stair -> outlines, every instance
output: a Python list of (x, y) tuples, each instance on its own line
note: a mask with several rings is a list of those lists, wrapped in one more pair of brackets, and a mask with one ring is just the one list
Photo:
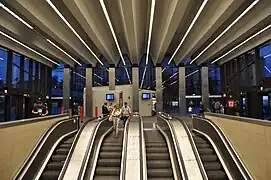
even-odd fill
[(215, 151), (209, 141), (203, 136), (193, 134), (193, 138), (195, 143), (201, 159), (203, 163), (203, 165), (209, 180), (228, 180), (228, 178), (223, 168)]
[(72, 144), (74, 140), (74, 137), (72, 137), (68, 139), (65, 139), (62, 141), (60, 143), (53, 153), (53, 154), (47, 165), (40, 178), (40, 180), (57, 180), (61, 171), (68, 154), (70, 150)]

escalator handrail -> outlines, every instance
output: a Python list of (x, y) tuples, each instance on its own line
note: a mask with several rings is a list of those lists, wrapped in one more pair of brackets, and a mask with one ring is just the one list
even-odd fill
[(86, 171), (87, 166), (87, 162), (89, 161), (91, 151), (92, 151), (94, 144), (95, 138), (97, 134), (98, 130), (103, 122), (107, 121), (108, 119), (108, 115), (107, 117), (103, 117), (103, 118), (99, 120), (99, 122), (96, 126), (94, 132), (91, 137), (91, 139), (88, 144), (87, 149), (87, 151), (84, 156), (81, 168), (80, 169), (79, 176), (78, 174), (78, 178), (82, 179), (84, 178), (84, 174)]
[(63, 166), (59, 175), (58, 180), (62, 180), (67, 169), (69, 163), (71, 159), (73, 153), (75, 149), (77, 143), (84, 128), (89, 122), (97, 118), (90, 118), (89, 120), (88, 118), (82, 126), (77, 133), (73, 142), (70, 150), (65, 161)]
[(47, 155), (47, 156), (44, 161), (41, 167), (40, 168), (39, 172), (36, 174), (35, 179), (35, 180), (39, 180), (41, 175), (42, 175), (43, 172), (50, 159), (53, 154), (53, 153), (56, 149), (59, 143), (65, 138), (77, 132), (77, 130), (70, 132), (63, 135), (56, 141), (50, 151)]
[(147, 165), (146, 161), (147, 163), (146, 156), (146, 149), (145, 145), (144, 130), (142, 116), (140, 116), (140, 130), (141, 144), (140, 142), (141, 146), (141, 158), (142, 162), (141, 160), (142, 177), (141, 175), (142, 180), (147, 180)]
[(121, 163), (120, 176), (120, 180), (124, 180), (125, 178), (126, 166), (127, 150), (128, 135), (128, 131), (129, 123), (130, 120), (128, 120), (130, 119), (126, 120), (124, 130), (123, 134), (124, 132), (123, 143), (122, 154), (121, 158), (122, 156)]
[(169, 120), (164, 118), (166, 117), (162, 117), (164, 116), (158, 114), (158, 116), (160, 116), (162, 120), (164, 120), (167, 124), (172, 135), (174, 147), (176, 152), (180, 168), (180, 170), (182, 177), (183, 180), (188, 180), (188, 176), (185, 168), (183, 167), (185, 167), (183, 159), (181, 156), (181, 151), (179, 147), (180, 147), (180, 146), (177, 141), (176, 134), (173, 129), (172, 126), (172, 124), (168, 121)]
[(158, 129), (162, 134), (166, 140), (167, 146), (169, 150), (169, 153), (172, 167), (173, 171), (174, 179), (177, 180), (178, 178), (176, 170), (176, 166), (173, 158), (173, 153), (172, 153), (173, 151), (170, 145), (170, 141), (169, 138), (166, 133), (162, 130), (160, 126), (156, 124), (156, 126)]
[(219, 136), (219, 137), (222, 141), (227, 150), (230, 154), (235, 163), (240, 171), (244, 178), (244, 179), (249, 180), (254, 178), (252, 176), (245, 165), (241, 159), (228, 138), (218, 125), (212, 121), (206, 118), (198, 117), (199, 116), (194, 116), (193, 119), (196, 118), (202, 120), (203, 120), (208, 123), (212, 126)]
[(49, 127), (41, 136), (36, 144), (22, 165), (18, 172), (14, 177), (17, 177), (14, 179), (21, 180), (24, 176), (25, 174), (28, 170), (34, 160), (49, 137), (52, 132), (61, 124), (68, 121), (73, 120), (77, 117), (71, 117), (73, 118), (64, 119), (57, 122), (56, 122)]
[(185, 130), (188, 135), (189, 140), (191, 145), (197, 161), (199, 165), (200, 169), (202, 175), (204, 180), (208, 180), (208, 177), (202, 162), (198, 151), (193, 138), (191, 132), (188, 127), (186, 123), (182, 121), (181, 120), (174, 117), (172, 118), (179, 120), (180, 120), (180, 121), (184, 127)]

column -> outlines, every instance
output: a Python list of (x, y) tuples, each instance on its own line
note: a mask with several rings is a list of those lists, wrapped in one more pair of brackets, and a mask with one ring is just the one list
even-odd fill
[(110, 64), (109, 71), (109, 90), (115, 90), (115, 64)]
[(93, 99), (92, 95), (93, 91), (92, 92), (93, 78), (92, 80), (93, 76), (93, 74), (92, 70), (93, 72), (92, 66), (90, 63), (88, 66), (87, 64), (86, 71), (86, 86), (85, 91), (86, 95), (85, 104), (85, 113), (86, 117), (92, 117), (94, 116), (92, 110), (93, 112), (93, 105), (92, 101)]
[(202, 97), (202, 101), (205, 108), (209, 108), (209, 84), (208, 71), (208, 67), (202, 67), (201, 70), (201, 85)]
[(132, 69), (132, 82), (133, 98), (133, 112), (139, 112), (139, 80), (138, 76), (139, 78), (138, 71), (139, 73), (138, 64), (133, 64)]
[(186, 101), (185, 94), (186, 96), (185, 81), (185, 67), (179, 67), (179, 111), (180, 115), (185, 115), (186, 113)]
[(70, 67), (67, 65), (65, 65), (63, 71), (63, 105), (64, 109), (70, 109), (70, 97), (71, 93), (70, 88), (70, 83), (71, 79), (70, 74)]
[(263, 71), (264, 73), (264, 62), (262, 58), (261, 59), (259, 49), (258, 47), (255, 51), (255, 55), (254, 53), (255, 57), (256, 71), (256, 84), (258, 88), (262, 83), (262, 80), (264, 76)]
[(51, 100), (52, 94), (52, 69), (51, 67), (47, 67), (46, 78), (47, 76), (46, 82), (47, 80), (46, 92), (47, 90), (46, 97), (49, 111), (49, 114), (51, 114), (52, 108), (52, 98)]
[(162, 69), (161, 64), (156, 64), (156, 111), (158, 112), (162, 112), (163, 110), (163, 95), (162, 91), (163, 93), (162, 84)]

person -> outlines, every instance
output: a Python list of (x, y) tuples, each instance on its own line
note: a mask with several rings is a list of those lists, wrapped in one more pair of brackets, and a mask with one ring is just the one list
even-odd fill
[(204, 106), (202, 102), (200, 102), (200, 108), (199, 115), (203, 117), (204, 117)]
[(48, 108), (44, 105), (42, 101), (37, 101), (39, 102), (35, 103), (34, 109), (32, 111), (33, 114), (37, 116), (46, 116), (48, 113)]
[(221, 102), (217, 101), (215, 103), (215, 113), (220, 113), (220, 103)]
[(108, 107), (109, 114), (111, 114), (111, 112), (112, 112), (114, 108), (112, 103), (110, 103)]
[(107, 102), (106, 101), (102, 107), (102, 111), (103, 117), (105, 117), (109, 115), (109, 111), (107, 106)]
[(118, 131), (119, 121), (121, 116), (121, 112), (122, 112), (118, 104), (117, 103), (114, 107), (114, 108), (111, 114), (110, 115), (109, 120), (113, 122), (113, 127), (115, 138), (118, 136)]
[(122, 127), (125, 127), (125, 123), (127, 119), (128, 120), (131, 116), (132, 112), (131, 114), (131, 108), (129, 107), (127, 102), (125, 102), (123, 107), (122, 108), (122, 114), (121, 119), (123, 122), (124, 126)]
[(220, 109), (220, 113), (223, 114), (224, 114), (224, 108), (223, 104), (221, 104)]
[(192, 114), (193, 113), (194, 105), (192, 101), (190, 101), (188, 109), (189, 114)]

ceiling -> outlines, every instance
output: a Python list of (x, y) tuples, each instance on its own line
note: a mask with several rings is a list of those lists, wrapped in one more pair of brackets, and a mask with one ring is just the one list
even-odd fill
[[(34, 28), (32, 29), (28, 27), (2, 7), (0, 11), (0, 31), (23, 43), (26, 46), (21, 46), (16, 42), (0, 33), (0, 44), (30, 57), (51, 66), (55, 65), (51, 60), (57, 63), (65, 63), (72, 66), (78, 63), (97, 64), (102, 54), (112, 65), (123, 59), (122, 55), (127, 54), (132, 62), (138, 64), (142, 58), (144, 54), (148, 53), (151, 60), (155, 63), (161, 63), (166, 54), (177, 64), (181, 63), (191, 57), (193, 61), (199, 64), (212, 61), (218, 58), (246, 40), (241, 46), (219, 59), (218, 64), (223, 63), (266, 41), (271, 39), (271, 28), (268, 28), (253, 38), (249, 37), (271, 24), (271, 5), (270, 0), (157, 0), (59, 0), (0, 0), (10, 10)], [(247, 10), (248, 6), (253, 8)], [(242, 14), (242, 18), (237, 18)], [(48, 43), (48, 39), (53, 43)]]

